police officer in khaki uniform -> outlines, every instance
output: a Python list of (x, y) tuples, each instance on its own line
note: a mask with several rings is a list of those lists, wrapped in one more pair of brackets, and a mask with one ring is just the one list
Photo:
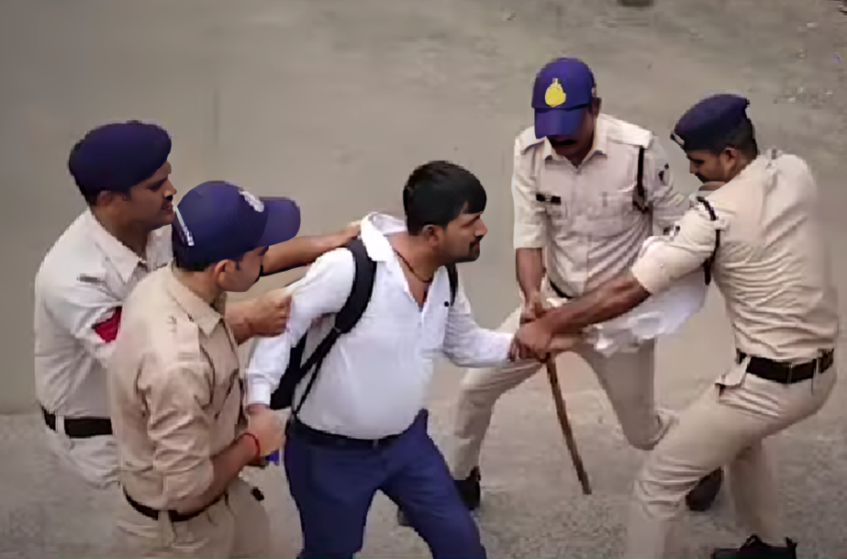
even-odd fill
[(716, 95), (699, 102), (680, 119), (672, 136), (686, 153), (697, 178), (720, 184), (682, 218), (672, 234), (625, 272), (578, 299), (521, 328), (517, 339), (530, 350), (545, 353), (552, 335), (571, 332), (620, 315), (702, 265), (711, 273), (724, 297), (734, 336), (736, 359), (721, 376), (680, 416), (677, 424), (651, 453), (635, 484), (624, 557), (662, 558), (670, 522), (676, 517), (685, 494), (703, 474), (728, 464), (737, 511), (753, 533), (739, 549), (716, 549), (714, 559), (795, 559), (797, 545), (786, 538), (778, 516), (777, 488), (766, 454), (764, 440), (817, 412), (828, 399), (836, 380), (833, 353), (839, 328), (838, 304), (823, 233), (817, 186), (807, 165), (798, 157), (773, 150), (759, 153), (752, 124), (746, 114), (747, 99), (733, 95)]
[[(512, 187), (515, 214), (514, 233), (517, 273), (524, 303), (499, 328), (513, 333), (522, 321), (533, 318), (543, 308), (580, 295), (629, 268), (633, 264), (645, 239), (654, 234), (654, 227), (664, 230), (676, 222), (690, 206), (690, 201), (674, 189), (666, 154), (650, 131), (601, 113), (594, 77), (588, 66), (578, 59), (562, 58), (548, 64), (536, 75), (532, 103), (535, 110), (535, 126), (525, 130), (515, 141)], [(628, 442), (637, 449), (652, 449), (673, 423), (673, 414), (656, 408), (654, 400), (654, 341), (644, 343), (637, 352), (604, 356), (587, 346), (578, 351), (596, 374), (611, 403)], [(532, 361), (492, 368), (467, 370), (462, 383), (454, 432), (456, 441), (450, 465), (459, 490), (470, 509), (478, 507), (480, 499), (479, 453), (498, 397), (538, 372), (540, 363)], [(689, 496), (689, 506), (698, 511), (710, 507), (720, 487), (721, 477), (719, 469)]]
[(184, 557), (269, 557), (269, 524), (257, 493), (238, 477), (242, 469), (281, 447), (282, 425), (273, 414), (251, 417), (245, 428), (242, 384), (236, 339), (224, 318), (226, 291), (245, 292), (259, 279), (263, 258), (269, 246), (293, 238), (299, 229), (300, 211), (292, 201), (282, 198), (260, 198), (224, 182), (209, 182), (188, 191), (176, 210), (177, 221), (172, 229), (174, 262), (143, 279), (125, 303), (122, 328), (110, 367), (110, 409), (120, 457), (120, 477), (126, 501), (117, 510), (119, 548), (131, 556)]

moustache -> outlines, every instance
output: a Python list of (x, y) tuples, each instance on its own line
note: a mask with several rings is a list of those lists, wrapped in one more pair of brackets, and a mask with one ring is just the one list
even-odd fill
[(577, 140), (573, 139), (570, 139), (566, 140), (555, 140), (550, 142), (554, 146), (563, 147), (567, 147), (572, 146), (577, 144)]

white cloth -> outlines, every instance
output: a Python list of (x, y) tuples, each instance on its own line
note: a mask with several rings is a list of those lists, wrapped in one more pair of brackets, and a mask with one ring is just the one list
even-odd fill
[[(362, 239), (370, 257), (377, 262), (375, 281), (370, 303), (360, 321), (352, 331), (340, 337), (326, 358), (312, 389), (298, 415), (303, 422), (315, 429), (361, 439), (374, 439), (404, 432), (424, 405), (432, 374), (434, 357), (442, 353), (456, 365), (464, 367), (494, 366), (507, 362), (512, 335), (479, 328), (473, 317), (470, 304), (460, 282), (454, 305), (449, 305), (450, 295), (449, 278), (444, 267), (436, 272), (422, 309), (410, 293), (406, 277), (386, 236), (405, 230), (405, 225), (394, 217), (370, 213), (362, 222)], [(304, 358), (311, 354), (319, 341), (325, 336), (350, 292), (354, 277), (354, 259), (347, 249), (341, 248), (324, 254), (312, 266), (302, 281), (293, 285), (291, 309), (286, 331), (281, 336), (258, 340), (247, 369), (248, 399), (250, 403), (268, 403), (288, 364), (290, 351), (308, 330)], [(298, 404), (308, 380), (309, 376), (295, 390), (294, 405)]]
[[(704, 305), (708, 289), (701, 268), (680, 280), (668, 289), (648, 298), (637, 307), (614, 319), (587, 328), (585, 332), (587, 341), (600, 353), (607, 356), (620, 351), (634, 351), (641, 343), (676, 331)], [(643, 243), (639, 257), (649, 251), (658, 238), (650, 237)]]

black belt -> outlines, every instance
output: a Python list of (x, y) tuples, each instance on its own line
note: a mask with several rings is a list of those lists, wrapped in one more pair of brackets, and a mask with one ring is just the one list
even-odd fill
[(549, 281), (549, 283), (551, 287), (556, 294), (558, 296), (563, 299), (569, 299), (573, 298), (571, 297), (564, 291), (551, 281)]
[[(834, 359), (834, 350), (826, 350), (821, 357), (808, 362), (796, 364), (775, 361), (759, 357), (752, 357), (747, 367), (746, 371), (762, 378), (783, 384), (792, 384), (810, 379), (817, 373), (823, 373), (833, 365)], [(745, 352), (737, 351), (737, 363), (741, 363), (747, 356)]]
[(162, 511), (157, 510), (142, 504), (134, 500), (124, 489), (124, 494), (127, 501), (135, 510), (144, 516), (157, 521), (161, 512), (167, 512), (171, 522), (182, 522), (190, 520), (200, 515), (223, 498), (226, 493), (219, 496), (205, 507), (197, 511), (189, 513), (180, 513), (174, 510)]
[[(88, 438), (96, 436), (113, 435), (111, 420), (109, 418), (95, 417), (66, 417), (64, 420), (64, 431), (67, 436), (73, 438)], [(56, 431), (57, 420), (56, 415), (48, 411), (42, 406), (42, 414), (47, 425), (51, 430)]]
[(288, 422), (286, 426), (286, 432), (288, 436), (293, 435), (299, 437), (312, 444), (320, 446), (328, 446), (340, 448), (363, 449), (374, 449), (383, 448), (389, 445), (398, 439), (402, 433), (388, 436), (378, 439), (358, 439), (326, 432), (315, 429), (292, 417)]

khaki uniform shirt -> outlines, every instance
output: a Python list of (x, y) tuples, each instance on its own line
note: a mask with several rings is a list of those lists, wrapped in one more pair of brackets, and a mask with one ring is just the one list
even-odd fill
[(121, 478), (127, 492), (137, 501), (158, 510), (194, 510), (203, 505), (197, 499), (211, 484), (213, 477), (212, 457), (230, 445), (244, 426), (241, 379), (236, 341), (223, 318), (225, 301), (224, 295), (212, 307), (179, 282), (171, 265), (152, 274), (140, 283), (125, 304), (122, 330), (110, 368), (110, 400), (113, 424), (119, 447)]
[[(552, 282), (571, 296), (578, 296), (627, 270), (635, 260), (644, 240), (653, 234), (654, 225), (663, 230), (674, 224), (691, 206), (689, 200), (674, 189), (666, 153), (650, 131), (601, 113), (596, 124), (593, 148), (580, 165), (576, 166), (556, 153), (547, 139), (536, 139), (533, 126), (520, 134), (515, 141), (512, 186), (514, 205), (514, 248), (545, 248), (547, 272)], [(633, 203), (636, 184), (639, 149), (646, 147), (643, 174), (643, 184), (647, 202), (652, 208), (652, 215), (640, 212)]]
[(651, 293), (657, 293), (679, 278), (701, 266), (712, 254), (719, 229), (720, 241), (713, 267), (714, 278), (725, 299), (737, 349), (748, 354), (778, 361), (805, 361), (817, 357), (821, 350), (834, 348), (839, 328), (837, 295), (830, 271), (829, 253), (823, 234), (817, 186), (807, 165), (798, 157), (771, 150), (757, 158), (734, 179), (706, 196), (719, 218), (713, 222), (703, 204), (698, 204), (683, 217), (674, 233), (632, 267), (633, 276)]

